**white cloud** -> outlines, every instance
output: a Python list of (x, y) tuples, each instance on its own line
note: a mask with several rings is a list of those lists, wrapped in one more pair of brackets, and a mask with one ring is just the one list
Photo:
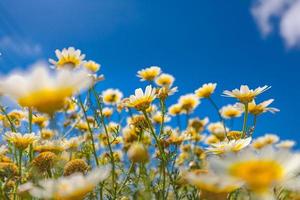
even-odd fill
[(287, 45), (291, 47), (300, 44), (300, 1), (294, 3), (292, 7), (289, 10), (289, 11), (284, 14), (281, 21), (280, 28), (280, 32), (283, 38), (284, 37), (285, 38)]
[(44, 59), (40, 59), (36, 61), (28, 66), (28, 68), (34, 68), (39, 66), (40, 67), (49, 67), (49, 63), (45, 60)]
[(18, 39), (14, 37), (8, 36), (2, 36), (1, 38), (0, 36), (0, 41), (1, 53), (6, 52), (6, 53), (9, 52), (9, 54), (14, 54), (18, 56), (27, 57), (35, 57), (41, 55), (42, 51), (41, 45), (33, 43), (29, 41), (21, 41)]
[(288, 47), (294, 47), (300, 45), (300, 0), (256, 0), (251, 10), (252, 14), (254, 17), (263, 35), (263, 36), (267, 36), (273, 31), (274, 27), (274, 21), (279, 21), (279, 31), (285, 42)]

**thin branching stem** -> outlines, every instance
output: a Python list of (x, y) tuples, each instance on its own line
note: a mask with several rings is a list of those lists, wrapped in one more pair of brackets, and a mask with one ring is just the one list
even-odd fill
[(105, 132), (107, 140), (110, 156), (112, 167), (112, 181), (114, 192), (113, 196), (116, 198), (117, 191), (116, 182), (116, 176), (115, 171), (116, 169), (114, 155), (112, 148), (111, 143), (109, 140), (109, 135), (107, 127), (104, 119), (103, 110), (101, 103), (101, 102), (97, 93), (94, 87), (91, 88), (91, 89), (93, 93), (96, 100), (97, 104), (100, 114), (100, 120)]
[(210, 97), (207, 98), (215, 109), (218, 115), (219, 119), (223, 125), (224, 130), (225, 134), (226, 138), (227, 136), (227, 131), (224, 118), (222, 116), (220, 112), (219, 108), (212, 98)]
[(242, 138), (244, 138), (246, 136), (247, 128), (248, 112), (248, 103), (245, 103), (244, 105), (245, 109), (244, 114), (243, 126), (242, 131), (243, 133)]
[(0, 105), (0, 109), (3, 114), (4, 114), (10, 125), (11, 131), (13, 132), (17, 132), (16, 128), (14, 124), (11, 119), (7, 113), (5, 109), (2, 105)]
[[(33, 116), (32, 109), (30, 108), (28, 108), (28, 132), (31, 133), (32, 133), (32, 116), (33, 118), (32, 114)], [(31, 162), (33, 159), (33, 146), (34, 145), (30, 144), (29, 149), (29, 161)]]
[(93, 131), (89, 123), (89, 122), (85, 108), (82, 101), (80, 97), (79, 98), (79, 103), (81, 107), (81, 108), (83, 111), (84, 117), (87, 123), (88, 128), (91, 138), (93, 153), (95, 160), (97, 166), (99, 166), (99, 163), (96, 151), (95, 144), (94, 140)]
[(144, 110), (142, 111), (145, 117), (149, 128), (152, 135), (153, 136), (156, 143), (158, 147), (161, 158), (161, 165), (163, 172), (163, 186), (162, 195), (163, 199), (165, 199), (165, 195), (164, 193), (165, 187), (165, 183), (166, 173), (165, 169), (167, 161), (165, 153), (163, 148), (158, 137), (157, 136), (155, 132), (152, 124), (146, 111)]

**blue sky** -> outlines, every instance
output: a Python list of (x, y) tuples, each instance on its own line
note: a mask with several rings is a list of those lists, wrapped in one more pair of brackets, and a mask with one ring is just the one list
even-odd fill
[[(54, 49), (73, 46), (82, 50), (86, 54), (88, 59), (92, 59), (102, 64), (101, 72), (106, 76), (106, 80), (100, 84), (99, 89), (111, 87), (123, 90), (125, 95), (129, 95), (137, 87), (144, 87), (145, 83), (140, 83), (135, 75), (137, 70), (152, 65), (159, 65), (165, 72), (173, 74), (176, 78), (176, 85), (180, 87), (177, 96), (192, 92), (204, 83), (209, 82), (218, 82), (218, 88), (214, 97), (219, 104), (233, 103), (235, 101), (219, 96), (224, 89), (233, 89), (243, 84), (255, 87), (267, 84), (273, 86), (270, 90), (258, 98), (258, 102), (271, 98), (275, 99), (273, 106), (278, 108), (282, 111), (276, 115), (266, 114), (259, 119), (258, 124), (257, 134), (272, 133), (278, 133), (283, 139), (291, 138), (300, 142), (299, 131), (297, 126), (300, 122), (298, 115), (300, 111), (300, 93), (299, 74), (300, 52), (298, 48), (288, 48), (284, 41), (277, 31), (273, 32), (267, 37), (262, 37), (250, 11), (253, 2), (244, 0), (231, 1), (193, 0), (182, 1), (108, 0), (29, 0), (25, 1), (11, 0), (3, 0), (0, 4), (0, 50), (2, 54), (0, 58), (0, 69), (3, 74), (18, 67), (25, 67), (37, 59), (47, 59), (54, 56)], [(208, 103), (204, 101), (196, 112), (202, 117), (213, 112)], [(215, 115), (211, 121), (217, 120)], [(275, 25), (274, 29), (279, 28)], [(171, 98), (175, 101), (176, 97)]]

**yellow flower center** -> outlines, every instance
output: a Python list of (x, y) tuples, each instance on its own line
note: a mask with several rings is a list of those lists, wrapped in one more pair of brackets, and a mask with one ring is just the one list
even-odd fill
[(236, 98), (239, 99), (240, 102), (244, 103), (248, 103), (252, 101), (254, 100), (252, 99), (254, 99), (256, 95), (252, 93), (248, 93), (244, 94), (240, 94), (236, 95)]
[(100, 66), (99, 64), (93, 62), (89, 62), (84, 65), (86, 69), (87, 69), (93, 72), (97, 72), (99, 70)]
[(147, 97), (141, 97), (141, 98), (136, 100), (136, 101), (130, 103), (131, 107), (135, 107), (136, 109), (141, 111), (144, 110), (148, 109), (149, 108), (152, 101), (152, 99)]
[(212, 88), (205, 88), (201, 89), (200, 92), (199, 90), (197, 95), (200, 97), (208, 98), (211, 94), (212, 92)]
[(118, 101), (118, 96), (115, 94), (112, 94), (104, 96), (104, 101), (111, 103), (114, 103)]
[(269, 189), (270, 186), (276, 182), (282, 180), (284, 174), (284, 170), (282, 166), (277, 162), (272, 160), (251, 160), (253, 161), (249, 161), (239, 162), (232, 165), (229, 170), (231, 175), (245, 182), (248, 186), (248, 187), (254, 191), (259, 192), (264, 192)]
[[(58, 193), (56, 194), (54, 199), (57, 200), (80, 200), (84, 199), (85, 196), (94, 189), (94, 186), (89, 184), (84, 187), (86, 188), (79, 188), (71, 193), (66, 195), (62, 195)], [(61, 190), (66, 190), (70, 188), (71, 186), (66, 184), (64, 185), (62, 185)]]
[(140, 75), (144, 80), (151, 81), (160, 73), (158, 71), (154, 71), (150, 70), (152, 71), (145, 71), (140, 73)]
[(262, 106), (253, 104), (250, 103), (248, 106), (249, 112), (254, 115), (258, 115), (262, 113), (263, 111), (264, 113), (264, 108)]
[(69, 67), (74, 68), (78, 66), (81, 62), (80, 58), (76, 56), (68, 56), (66, 57), (62, 57), (58, 60), (57, 65), (59, 67)]
[(195, 107), (196, 103), (193, 99), (185, 99), (187, 100), (183, 101), (181, 107), (182, 105), (182, 109), (187, 110), (185, 111), (190, 112)]
[(50, 114), (51, 115), (56, 111), (64, 107), (65, 102), (66, 98), (72, 96), (74, 89), (70, 87), (66, 87), (64, 88), (46, 88), (36, 91), (33, 92), (22, 97), (18, 100), (19, 104), (24, 107), (29, 107), (34, 108), (38, 111), (44, 113)]

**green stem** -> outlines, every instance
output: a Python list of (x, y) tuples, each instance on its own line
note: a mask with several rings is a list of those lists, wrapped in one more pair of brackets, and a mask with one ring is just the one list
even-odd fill
[[(125, 186), (128, 181), (130, 177), (130, 175), (133, 169), (134, 169), (135, 163), (132, 162), (130, 165), (129, 169), (126, 174), (125, 178), (122, 184), (121, 185), (121, 186), (117, 192), (117, 195), (120, 193)], [(138, 136), (138, 141), (139, 143), (142, 138), (143, 136), (143, 131), (142, 130)]]
[(82, 109), (84, 116), (85, 119), (87, 123), (89, 132), (91, 137), (92, 145), (93, 153), (96, 163), (97, 166), (99, 166), (99, 162), (97, 157), (95, 145), (94, 139), (93, 132), (90, 126), (88, 119), (87, 114), (82, 101), (80, 97), (79, 98), (79, 103)]
[(152, 135), (154, 138), (159, 150), (161, 158), (161, 166), (163, 170), (163, 185), (162, 196), (164, 200), (165, 198), (165, 194), (164, 196), (165, 189), (166, 171), (165, 173), (166, 161), (166, 156), (162, 146), (161, 145), (159, 140), (153, 128), (153, 126), (150, 120), (146, 111), (144, 110), (142, 111), (145, 117), (147, 122), (150, 129), (150, 131)]
[(19, 169), (20, 183), (22, 183), (22, 158), (23, 150), (19, 150)]
[[(176, 157), (178, 150), (178, 145), (175, 145), (175, 151), (174, 149), (175, 155), (173, 159), (173, 162), (171, 168), (171, 173), (170, 178), (173, 188), (173, 190), (175, 194), (175, 198), (178, 199), (178, 192), (176, 188), (176, 182), (173, 180), (176, 180), (177, 176), (177, 172), (175, 171), (174, 170), (176, 162)], [(172, 174), (174, 174), (174, 177), (172, 177)]]
[(159, 140), (153, 128), (153, 126), (146, 111), (142, 111), (146, 119), (148, 125), (150, 129), (150, 132), (154, 138), (157, 145), (159, 149), (159, 151), (161, 155), (162, 160), (166, 160), (166, 156), (161, 145)]
[(13, 132), (17, 132), (15, 127), (12, 121), (8, 115), (5, 109), (2, 105), (0, 105), (0, 109), (3, 114), (4, 114), (10, 125), (11, 131)]
[(225, 124), (225, 121), (221, 114), (217, 105), (210, 96), (209, 98), (208, 96), (208, 99), (217, 112), (218, 116), (219, 116), (219, 120), (222, 122), (225, 134), (226, 138), (227, 136), (227, 132)]
[(165, 102), (162, 100), (160, 100), (160, 104), (162, 117), (162, 122), (161, 122), (159, 135), (160, 137), (163, 132), (164, 126), (164, 124), (166, 111), (165, 106)]
[(120, 193), (125, 186), (129, 179), (131, 173), (134, 168), (134, 163), (132, 162), (126, 175), (126, 177), (123, 182), (119, 188), (118, 192), (117, 190), (117, 195)]
[(52, 174), (51, 169), (48, 169), (47, 171), (49, 178), (52, 178)]
[(253, 122), (253, 127), (251, 132), (251, 136), (250, 134), (251, 138), (256, 128), (257, 120), (258, 115), (254, 115)]
[[(29, 133), (32, 133), (32, 110), (30, 107), (28, 110), (28, 116), (29, 124), (28, 129)], [(29, 157), (30, 163), (33, 159), (33, 146), (34, 145), (30, 144), (29, 151)]]
[[(164, 200), (167, 196), (165, 196), (166, 182), (166, 172), (165, 165), (165, 161), (162, 161), (162, 165), (163, 177), (163, 183), (162, 194)], [(166, 195), (168, 195), (167, 193)]]
[(116, 198), (117, 189), (116, 186), (115, 167), (115, 162), (113, 152), (110, 141), (109, 140), (109, 135), (106, 124), (105, 123), (103, 112), (103, 109), (99, 98), (96, 92), (94, 87), (91, 88), (91, 89), (95, 97), (97, 104), (98, 107), (100, 112), (100, 119), (105, 132), (109, 149), (111, 161), (112, 167), (112, 182), (114, 190), (114, 198)]
[(245, 108), (244, 119), (242, 131), (243, 133), (242, 137), (243, 139), (246, 135), (247, 124), (248, 116), (248, 103), (246, 103), (244, 104)]
[(29, 125), (28, 130), (29, 128), (29, 133), (33, 132), (32, 131), (32, 110), (30, 107), (28, 110), (28, 115)]

